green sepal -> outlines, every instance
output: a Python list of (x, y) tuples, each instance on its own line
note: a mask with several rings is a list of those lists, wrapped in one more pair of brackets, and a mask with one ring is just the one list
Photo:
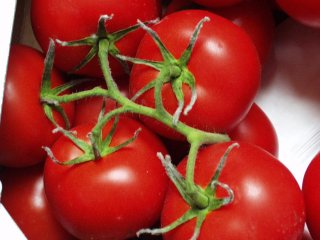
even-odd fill
[(56, 121), (53, 116), (52, 106), (51, 106), (48, 104), (42, 104), (43, 109), (45, 114), (50, 121), (52, 124), (53, 122), (53, 124), (56, 128), (58, 125)]
[(108, 147), (109, 147), (115, 132), (119, 121), (119, 115), (116, 115), (114, 119), (113, 124), (108, 134), (103, 141), (103, 146)]
[(209, 194), (211, 195), (215, 195), (216, 191), (217, 184), (215, 183), (219, 182), (218, 180), (222, 173), (222, 171), (226, 163), (228, 157), (230, 153), (234, 148), (238, 148), (239, 146), (240, 145), (236, 142), (234, 143), (232, 143), (227, 149), (223, 155), (220, 159), (219, 163), (216, 170), (205, 191)]
[(63, 41), (59, 39), (54, 40), (60, 45), (63, 47), (69, 47), (86, 46), (91, 46), (96, 45), (98, 39), (98, 35), (94, 34), (91, 35), (87, 37), (72, 41)]
[(191, 97), (190, 101), (186, 107), (185, 106), (184, 110), (183, 114), (186, 115), (191, 111), (196, 101), (197, 97), (196, 85), (196, 81), (192, 73), (187, 70), (188, 71), (184, 71), (183, 78), (183, 83), (187, 85), (191, 90)]
[(198, 211), (193, 209), (189, 209), (188, 211), (179, 218), (170, 224), (162, 228), (150, 229), (142, 229), (140, 230), (136, 233), (137, 237), (138, 237), (143, 234), (160, 235), (164, 234), (172, 230), (198, 216)]
[(141, 59), (132, 57), (126, 56), (119, 54), (117, 54), (116, 57), (124, 61), (128, 61), (132, 63), (137, 64), (148, 66), (153, 68), (159, 71), (163, 68), (164, 64), (163, 62), (159, 61), (154, 61), (145, 59)]
[(42, 76), (41, 86), (40, 91), (40, 102), (41, 102), (43, 106), (44, 112), (48, 119), (57, 127), (58, 125), (53, 115), (53, 110), (59, 113), (63, 119), (65, 124), (65, 126), (68, 130), (70, 127), (70, 122), (66, 113), (64, 110), (57, 101), (43, 101), (46, 96), (46, 95), (50, 95), (52, 90), (51, 87), (52, 83), (51, 82), (51, 74), (53, 67), (55, 52), (55, 46), (54, 41), (50, 38), (48, 51), (44, 62), (44, 70)]
[[(157, 154), (164, 167), (168, 176), (175, 186), (181, 196), (190, 207), (183, 215), (168, 225), (161, 228), (153, 229), (142, 229), (137, 232), (137, 236), (147, 233), (154, 235), (164, 234), (195, 218), (196, 218), (196, 223), (193, 234), (190, 239), (193, 240), (197, 240), (200, 234), (202, 225), (205, 221), (208, 214), (215, 210), (219, 209), (224, 206), (232, 203), (234, 199), (234, 194), (231, 188), (226, 184), (219, 182), (219, 178), (225, 165), (227, 159), (232, 149), (240, 145), (237, 143), (232, 143), (227, 149), (219, 161), (218, 166), (211, 180), (205, 189), (193, 183), (191, 190), (187, 180), (177, 170), (175, 166), (171, 163), (171, 159), (169, 155), (163, 156), (161, 152)], [(219, 198), (215, 196), (217, 186), (221, 187), (227, 191), (229, 197)], [(194, 203), (199, 200), (201, 203)], [(198, 144), (194, 145), (196, 149)], [(206, 202), (207, 197), (207, 204), (202, 204)]]
[[(78, 71), (88, 64), (94, 57), (98, 55), (99, 49), (99, 44), (100, 40), (106, 40), (109, 42), (108, 53), (120, 62), (126, 72), (129, 73), (129, 67), (126, 61), (122, 60), (123, 59), (117, 57), (120, 53), (119, 49), (116, 46), (116, 42), (118, 41), (130, 33), (136, 30), (141, 27), (140, 21), (139, 23), (124, 29), (119, 30), (115, 32), (111, 33), (108, 32), (105, 23), (113, 18), (113, 15), (101, 15), (98, 22), (97, 32), (91, 35), (77, 40), (69, 41), (56, 40), (56, 42), (62, 46), (66, 47), (87, 46), (91, 47), (89, 51), (85, 57), (81, 61), (78, 65), (74, 66), (72, 70), (69, 71), (69, 73), (74, 73)], [(159, 20), (150, 20), (152, 21), (147, 21), (142, 24), (154, 24)]]
[(90, 145), (76, 136), (76, 132), (65, 130), (65, 129), (58, 126), (57, 126), (55, 130), (53, 131), (62, 133), (62, 134), (73, 142), (79, 149), (83, 151), (82, 155), (73, 159), (63, 162), (59, 161), (54, 155), (49, 147), (43, 147), (44, 149), (47, 153), (50, 158), (56, 163), (62, 165), (72, 165), (89, 161), (93, 159), (93, 155), (91, 149), (92, 149)]
[(41, 90), (40, 95), (47, 93), (51, 88), (51, 75), (53, 67), (55, 54), (55, 45), (53, 40), (51, 38), (49, 41), (49, 45), (48, 49), (44, 62), (44, 70), (42, 76), (41, 86)]
[(69, 73), (70, 74), (75, 73), (81, 69), (85, 66), (97, 55), (98, 51), (98, 47), (99, 46), (96, 45), (92, 46), (90, 50), (81, 62), (70, 70)]
[(133, 136), (122, 143), (118, 145), (114, 146), (109, 146), (109, 147), (105, 149), (106, 155), (110, 154), (114, 152), (118, 151), (123, 148), (128, 146), (130, 144), (135, 141), (142, 130), (143, 129), (139, 128), (134, 132)]
[(187, 65), (191, 57), (193, 49), (195, 45), (197, 40), (200, 33), (201, 28), (203, 27), (204, 23), (210, 21), (210, 19), (209, 17), (205, 17), (196, 25), (195, 30), (194, 30), (188, 45), (184, 52), (182, 54), (178, 61), (180, 61), (182, 65)]
[(158, 34), (152, 29), (142, 22), (138, 20), (138, 22), (143, 29), (152, 37), (154, 41), (157, 45), (160, 51), (164, 61), (167, 62), (175, 61), (175, 59), (173, 55), (171, 53), (166, 47), (161, 40)]
[(185, 102), (184, 101), (184, 95), (182, 87), (183, 86), (183, 82), (182, 78), (179, 78), (172, 81), (172, 88), (176, 98), (178, 102), (178, 106), (176, 110), (173, 115), (173, 124), (176, 126), (180, 118), (180, 116), (183, 110)]
[(90, 81), (87, 79), (75, 79), (77, 80), (73, 80), (63, 83), (63, 84), (53, 88), (49, 90), (50, 95), (55, 95), (57, 96), (65, 91), (69, 90), (84, 83)]

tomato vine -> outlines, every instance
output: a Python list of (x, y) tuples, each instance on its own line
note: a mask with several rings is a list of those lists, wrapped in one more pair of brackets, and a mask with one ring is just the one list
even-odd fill
[[(113, 148), (109, 145), (115, 129), (119, 115), (129, 112), (150, 117), (164, 124), (184, 136), (190, 144), (186, 173), (186, 177), (182, 176), (171, 162), (170, 156), (164, 156), (158, 152), (158, 157), (161, 161), (169, 177), (175, 185), (184, 199), (192, 207), (185, 214), (170, 225), (163, 228), (154, 230), (146, 229), (139, 230), (138, 235), (143, 233), (162, 234), (193, 218), (197, 218), (197, 222), (192, 239), (197, 239), (201, 226), (209, 212), (231, 203), (233, 199), (233, 190), (218, 180), (229, 152), (238, 144), (231, 144), (227, 151), (222, 157), (218, 168), (209, 185), (204, 189), (197, 185), (194, 180), (195, 165), (199, 149), (204, 145), (230, 141), (229, 135), (204, 131), (190, 126), (179, 121), (181, 113), (187, 115), (192, 108), (197, 98), (195, 89), (196, 83), (194, 76), (188, 69), (187, 64), (191, 56), (202, 26), (210, 20), (207, 16), (199, 22), (190, 38), (189, 44), (179, 59), (174, 58), (161, 41), (160, 37), (147, 25), (155, 22), (153, 21), (144, 23), (139, 21), (137, 25), (109, 35), (104, 24), (112, 17), (102, 16), (99, 21), (97, 34), (86, 38), (70, 42), (56, 41), (66, 47), (72, 47), (84, 44), (93, 46), (86, 58), (75, 69), (79, 69), (89, 62), (96, 54), (98, 56), (107, 88), (95, 87), (91, 89), (63, 95), (64, 91), (73, 87), (80, 82), (72, 81), (52, 89), (50, 75), (54, 63), (55, 43), (51, 39), (45, 62), (41, 93), (41, 100), (45, 113), (56, 127), (56, 131), (61, 132), (83, 151), (83, 155), (65, 162), (59, 162), (48, 147), (44, 147), (49, 156), (55, 163), (65, 165), (80, 164), (98, 159), (120, 149), (136, 139), (139, 133), (139, 128), (133, 137)], [(67, 102), (79, 100), (91, 96), (100, 96), (104, 98), (110, 98), (117, 102), (118, 108), (107, 112), (103, 105), (97, 123), (89, 134), (90, 144), (77, 138), (76, 133), (63, 128), (57, 124), (53, 116), (53, 111), (59, 111), (68, 124), (67, 117), (60, 105)], [(112, 76), (108, 60), (108, 53), (124, 63), (128, 61), (149, 66), (159, 71), (158, 77), (139, 91), (133, 98), (129, 99), (122, 94)], [(159, 48), (163, 58), (162, 62), (151, 61), (122, 56), (114, 47), (115, 40), (134, 30), (139, 27), (143, 28), (153, 39)], [(164, 83), (170, 83), (178, 103), (178, 107), (173, 115), (167, 112), (164, 106), (161, 91)], [(140, 95), (154, 87), (155, 108), (144, 106), (135, 102)], [(182, 84), (189, 86), (192, 92), (192, 97), (189, 104), (185, 106)], [(106, 137), (102, 138), (102, 130), (106, 123), (115, 117), (114, 126)], [(215, 197), (215, 192), (218, 185), (227, 191), (228, 196), (220, 199)]]

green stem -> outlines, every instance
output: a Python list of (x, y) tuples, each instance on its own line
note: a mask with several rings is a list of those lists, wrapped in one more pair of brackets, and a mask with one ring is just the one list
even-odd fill
[(119, 92), (117, 84), (115, 83), (111, 74), (111, 70), (109, 64), (108, 56), (109, 50), (110, 45), (108, 40), (107, 39), (103, 39), (99, 41), (99, 46), (98, 55), (101, 66), (105, 66), (101, 68), (103, 73), (103, 75), (107, 85), (107, 87), (110, 91)]
[(162, 96), (162, 91), (163, 83), (162, 79), (170, 78), (169, 73), (166, 71), (160, 71), (158, 78), (155, 81), (154, 95), (155, 101), (155, 110), (159, 112), (160, 114), (164, 116), (167, 115), (167, 116), (169, 115), (165, 109), (163, 105)]
[[(183, 135), (188, 139), (193, 139), (193, 136), (197, 136), (198, 138), (203, 139), (202, 144), (208, 144), (220, 142), (226, 142), (231, 140), (226, 134), (215, 133), (211, 133), (200, 130), (189, 126), (179, 121), (175, 126), (172, 120), (172, 116), (168, 114), (162, 114), (152, 108), (145, 106), (140, 105), (122, 96), (122, 97), (116, 100), (122, 105), (126, 106), (129, 112), (137, 113), (138, 114), (153, 118), (169, 127), (175, 129), (179, 133)], [(195, 140), (189, 140), (189, 143), (191, 143)]]
[(60, 95), (48, 94), (42, 97), (41, 101), (45, 103), (47, 102), (51, 103), (52, 101), (56, 101), (60, 103), (67, 103), (73, 101), (75, 101), (89, 97), (98, 96), (104, 97), (108, 97), (109, 95), (109, 91), (100, 87), (96, 87), (89, 90), (80, 91), (75, 93)]
[(186, 171), (186, 178), (187, 190), (191, 192), (193, 191), (194, 183), (194, 178), (195, 164), (199, 149), (201, 146), (201, 141), (197, 140), (195, 140), (190, 142), (190, 147), (189, 151), (187, 164)]

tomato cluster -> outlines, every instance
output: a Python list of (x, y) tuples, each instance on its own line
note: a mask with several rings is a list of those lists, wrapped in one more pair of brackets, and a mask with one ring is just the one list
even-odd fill
[(12, 44), (10, 53), (0, 128), (0, 179), (3, 184), (2, 202), (28, 239), (128, 239), (139, 238), (175, 240), (194, 239), (272, 239), (281, 240), (302, 239), (306, 222), (314, 239), (320, 238), (318, 203), (320, 194), (314, 194), (320, 187), (316, 180), (320, 175), (318, 154), (307, 171), (302, 190), (292, 173), (277, 159), (279, 150), (277, 134), (271, 120), (255, 102), (260, 87), (263, 68), (272, 47), (276, 25), (275, 12), (280, 11), (287, 17), (293, 17), (304, 24), (320, 26), (319, 15), (320, 5), (311, 0), (301, 5), (296, 1), (292, 4), (283, 0), (275, 1), (233, 0), (224, 1), (188, 0), (122, 0), (118, 1), (84, 0), (55, 1), (51, 0), (32, 0), (30, 15), (34, 35), (40, 46), (40, 50), (19, 44)]

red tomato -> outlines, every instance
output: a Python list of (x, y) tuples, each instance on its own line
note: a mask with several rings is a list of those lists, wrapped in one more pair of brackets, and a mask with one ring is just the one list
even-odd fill
[[(103, 103), (103, 97), (91, 97), (76, 101), (75, 107), (75, 111), (74, 124), (75, 126), (89, 123), (94, 124), (97, 122), (99, 114), (101, 111)], [(88, 82), (77, 87), (76, 91), (81, 90), (91, 89), (96, 86), (101, 86), (101, 87), (105, 86), (104, 80), (97, 79), (93, 79)], [(127, 96), (129, 95), (128, 90), (129, 92), (128, 82), (128, 78), (129, 77), (125, 76), (117, 79), (117, 84), (119, 88), (123, 95)], [(116, 108), (116, 102), (107, 97), (105, 104), (106, 104), (106, 112), (107, 112)]]
[[(240, 143), (240, 148), (232, 150), (228, 157), (226, 164), (222, 171), (219, 181), (229, 186), (234, 191), (234, 199), (232, 203), (208, 214), (206, 219), (202, 226), (198, 240), (209, 240), (213, 239), (234, 240), (262, 239), (284, 240), (301, 239), (303, 234), (305, 219), (305, 214), (303, 196), (298, 184), (294, 177), (282, 163), (266, 152), (255, 146), (244, 143)], [(225, 152), (230, 143), (225, 143), (221, 144), (215, 144), (200, 151), (197, 160), (195, 171), (195, 182), (201, 186), (206, 187), (213, 176), (218, 163)], [(168, 190), (162, 214), (162, 226), (166, 226), (186, 212), (189, 208), (172, 183)], [(165, 240), (175, 240), (188, 239), (192, 236), (195, 225), (195, 219), (194, 219), (169, 232), (163, 236)], [(183, 175), (186, 167), (186, 159), (177, 166)], [(218, 198), (225, 196), (225, 191), (218, 187), (216, 194)]]
[[(11, 49), (10, 54), (4, 94), (0, 132), (0, 165), (12, 167), (20, 167), (29, 166), (44, 161), (46, 155), (42, 147), (51, 145), (57, 139), (58, 135), (52, 133), (54, 126), (46, 117), (44, 113), (39, 99), (42, 74), (44, 66), (44, 56), (36, 50), (26, 46), (18, 45), (14, 45)], [(63, 80), (62, 76), (55, 68), (52, 73), (52, 80), (54, 86), (63, 84)], [(73, 118), (74, 104), (71, 103), (64, 106), (66, 112), (72, 122)], [(56, 118), (57, 122), (63, 126), (62, 118)]]
[[(97, 0), (93, 1), (83, 0), (60, 1), (52, 0), (33, 0), (31, 10), (32, 25), (37, 40), (44, 51), (48, 50), (49, 38), (58, 39), (65, 41), (77, 40), (91, 35), (96, 33), (100, 15), (109, 15), (114, 14), (114, 18), (106, 23), (107, 29), (110, 33), (123, 29), (136, 24), (138, 19), (143, 21), (155, 19), (160, 16), (161, 5), (159, 0), (140, 0), (136, 1), (128, 0)], [(56, 46), (56, 53), (55, 64), (61, 69), (65, 71), (71, 71), (86, 56), (89, 51), (89, 47), (85, 46), (81, 47), (66, 47)], [(141, 29), (129, 34), (117, 42), (116, 46), (120, 52), (124, 55), (134, 56), (137, 47), (144, 33)], [(92, 76), (103, 76), (98, 62), (96, 58), (77, 73)], [(109, 58), (112, 72), (116, 76), (124, 73), (121, 65), (115, 58)]]
[[(44, 178), (46, 194), (58, 220), (66, 229), (80, 239), (123, 239), (135, 236), (136, 231), (142, 228), (151, 227), (159, 218), (168, 182), (164, 169), (156, 156), (157, 152), (166, 152), (164, 146), (154, 134), (138, 122), (129, 118), (120, 118), (116, 131), (111, 142), (111, 147), (130, 139), (138, 128), (143, 129), (136, 140), (124, 148), (98, 160), (71, 166), (64, 166), (54, 163), (50, 158), (46, 161)], [(62, 162), (69, 160), (82, 154), (81, 150), (66, 138), (62, 137), (53, 145), (52, 150), (55, 157)], [(92, 125), (82, 125), (74, 128), (79, 138), (88, 141), (87, 134), (92, 129)], [(108, 133), (112, 125), (110, 122), (104, 129), (104, 134)]]
[(309, 230), (314, 240), (320, 239), (320, 208), (319, 204), (320, 200), (320, 184), (319, 180), (320, 176), (320, 151), (314, 158), (311, 162), (306, 171), (304, 176), (302, 190), (303, 188), (304, 197), (306, 206), (307, 224)]
[(207, 7), (221, 7), (234, 5), (239, 3), (243, 1), (244, 0), (191, 0), (194, 2)]
[(267, 151), (275, 156), (278, 156), (278, 138), (275, 130), (272, 123), (268, 117), (263, 111), (257, 104), (253, 104), (250, 110), (244, 119), (232, 130), (228, 134), (232, 140), (239, 141), (243, 141), (251, 143), (261, 147)]
[[(230, 130), (243, 119), (250, 107), (258, 89), (260, 81), (260, 65), (257, 52), (251, 40), (244, 31), (227, 20), (208, 11), (196, 10), (185, 10), (168, 15), (152, 28), (158, 33), (167, 49), (178, 59), (188, 44), (191, 36), (197, 23), (206, 16), (210, 17), (211, 21), (204, 24), (194, 48), (187, 67), (194, 76), (196, 81), (197, 101), (187, 116), (181, 115), (180, 121), (192, 126), (206, 131), (221, 132)], [(139, 90), (158, 76), (159, 71), (143, 65), (134, 65), (131, 73), (129, 91), (132, 97)], [(161, 54), (154, 42), (149, 35), (145, 35), (140, 44), (136, 57), (138, 58), (158, 61), (162, 60)], [(176, 98), (170, 84), (164, 84), (162, 91), (164, 106), (169, 113), (173, 114), (178, 106)], [(151, 119), (144, 118), (146, 124), (159, 133), (167, 137), (176, 138), (177, 134)], [(154, 107), (154, 93), (153, 88), (137, 99), (137, 103)], [(185, 98), (185, 103), (190, 103), (191, 89), (185, 84), (183, 90)]]
[[(270, 50), (272, 46), (275, 29), (275, 23), (270, 5), (271, 4), (264, 1), (259, 1), (251, 0), (242, 2), (234, 6), (219, 8), (206, 8), (206, 10), (211, 11), (221, 16), (226, 18), (231, 21), (238, 26), (245, 30), (252, 40), (256, 47), (260, 58), (261, 64), (265, 62), (269, 54)], [(172, 13), (184, 9), (188, 9), (197, 8), (201, 7), (192, 3), (191, 0), (173, 0), (169, 5), (166, 11), (166, 14)]]
[(265, 1), (261, 1), (251, 0), (249, 1), (244, 1), (237, 5), (229, 7), (217, 9), (213, 9), (214, 12), (230, 20), (237, 25), (246, 31), (250, 37), (257, 48), (259, 55), (261, 63), (264, 63), (269, 55), (273, 42), (274, 35), (275, 31), (275, 23), (270, 5)]
[(297, 0), (276, 0), (278, 6), (290, 16), (296, 20), (302, 23), (312, 27), (316, 27), (319, 28), (320, 26), (320, 1), (316, 0), (303, 0), (305, 1)]
[(0, 170), (0, 179), (3, 184), (3, 189), (1, 201), (4, 206), (14, 220), (27, 238), (31, 240), (40, 240), (44, 239), (49, 240), (74, 239), (71, 235), (67, 233), (55, 219), (48, 204), (45, 194), (43, 184), (43, 165), (31, 166), (33, 167), (14, 169), (7, 168)]

